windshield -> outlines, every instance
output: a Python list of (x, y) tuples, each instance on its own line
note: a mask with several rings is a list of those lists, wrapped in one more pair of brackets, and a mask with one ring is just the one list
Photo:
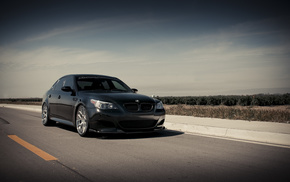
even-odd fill
[(106, 92), (110, 91), (111, 92), (132, 92), (130, 88), (125, 84), (121, 81), (117, 79), (113, 79), (97, 77), (78, 77), (76, 81), (77, 81), (77, 86), (79, 91), (89, 91)]

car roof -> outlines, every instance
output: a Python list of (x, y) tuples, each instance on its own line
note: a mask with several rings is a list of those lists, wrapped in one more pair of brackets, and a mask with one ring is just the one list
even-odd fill
[(78, 77), (98, 77), (103, 78), (114, 79), (118, 79), (118, 78), (110, 76), (105, 75), (93, 74), (69, 74), (71, 75), (66, 75), (62, 77), (61, 78), (69, 76)]

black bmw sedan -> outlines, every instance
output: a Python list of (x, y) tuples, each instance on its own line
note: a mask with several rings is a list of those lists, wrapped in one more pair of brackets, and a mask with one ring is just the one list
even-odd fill
[(150, 132), (164, 129), (165, 113), (162, 102), (156, 99), (136, 93), (138, 89), (132, 89), (119, 79), (114, 77), (99, 75), (67, 75), (57, 80), (51, 88), (44, 94), (42, 102), (42, 122), (45, 126), (53, 124), (57, 122), (75, 127), (80, 136), (86, 136), (89, 132), (90, 129), (94, 130), (100, 133), (121, 133), (144, 132)]

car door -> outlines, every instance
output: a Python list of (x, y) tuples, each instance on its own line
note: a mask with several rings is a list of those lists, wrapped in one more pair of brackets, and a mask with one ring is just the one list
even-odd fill
[(59, 100), (59, 93), (61, 89), (62, 85), (63, 79), (58, 79), (60, 80), (57, 80), (53, 87), (51, 89), (49, 93), (48, 98), (50, 114), (50, 115), (53, 119), (54, 117), (59, 118), (58, 114)]
[(72, 122), (74, 115), (74, 108), (76, 104), (77, 100), (75, 94), (74, 77), (72, 76), (68, 76), (63, 80), (62, 87), (68, 87), (68, 86), (73, 90), (71, 91), (65, 91), (61, 90), (59, 94), (59, 104), (60, 102), (58, 109), (59, 114), (62, 118), (63, 119)]

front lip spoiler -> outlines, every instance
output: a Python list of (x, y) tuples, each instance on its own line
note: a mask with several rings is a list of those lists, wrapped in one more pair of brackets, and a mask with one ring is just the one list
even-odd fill
[(129, 131), (129, 132), (114, 128), (109, 128), (97, 130), (90, 129), (97, 133), (104, 134), (132, 134), (147, 133), (152, 133), (157, 131), (161, 131), (166, 129), (165, 126), (159, 126), (151, 130), (145, 130), (141, 131), (143, 130), (137, 131)]

